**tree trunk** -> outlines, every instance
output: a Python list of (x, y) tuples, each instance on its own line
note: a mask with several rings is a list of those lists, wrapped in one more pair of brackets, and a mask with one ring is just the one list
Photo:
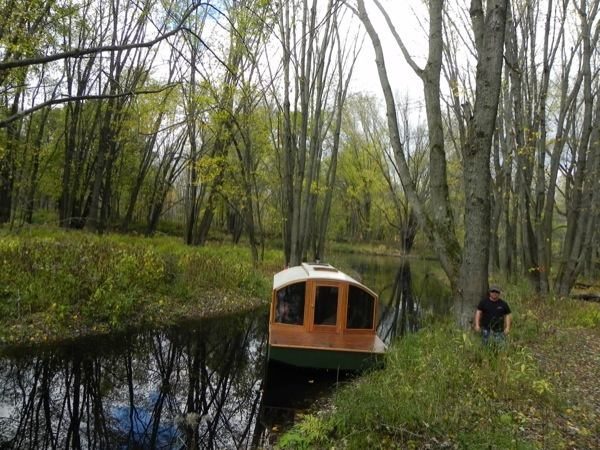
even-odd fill
[[(583, 121), (581, 127), (581, 136), (576, 146), (576, 167), (573, 179), (573, 186), (570, 192), (572, 196), (568, 201), (567, 226), (563, 249), (562, 259), (556, 279), (556, 292), (562, 296), (567, 296), (574, 284), (577, 277), (582, 270), (586, 244), (591, 242), (592, 227), (594, 214), (591, 209), (595, 206), (591, 204), (592, 198), (598, 198), (592, 191), (593, 187), (597, 184), (594, 179), (594, 157), (589, 156), (598, 150), (597, 143), (591, 140), (593, 127), (592, 122), (594, 114), (594, 95), (592, 91), (592, 78), (591, 63), (592, 49), (597, 42), (592, 43), (590, 25), (595, 19), (597, 8), (591, 8), (588, 12), (586, 0), (581, 0), (579, 7), (579, 13), (581, 24), (581, 36), (583, 44), (582, 64), (583, 80)], [(596, 106), (596, 119), (599, 113), (600, 106)]]
[[(397, 35), (396, 39), (410, 64), (423, 81), (430, 137), (430, 161), (435, 167), (437, 176), (444, 174), (444, 178), (436, 181), (432, 188), (438, 191), (432, 195), (431, 208), (437, 212), (429, 215), (418, 195), (408, 168), (400, 136), (394, 98), (388, 77), (381, 42), (366, 12), (363, 0), (358, 0), (358, 14), (370, 37), (376, 54), (376, 63), (385, 101), (390, 138), (401, 182), (407, 197), (420, 224), (432, 245), (450, 282), (452, 291), (456, 293), (461, 256), (460, 246), (456, 238), (452, 218), (449, 211), (447, 183), (445, 176), (445, 160), (440, 102), (439, 72), (441, 68), (442, 40), (442, 0), (435, 0), (430, 2), (429, 60), (427, 66), (427, 72), (417, 68), (405, 51), (404, 47)], [(386, 14), (389, 27), (394, 28)], [(378, 4), (381, 11), (385, 14), (383, 8)]]
[(199, 119), (196, 113), (196, 68), (197, 50), (194, 46), (190, 44), (191, 52), (190, 68), (189, 93), (185, 102), (189, 147), (189, 155), (187, 179), (186, 190), (186, 207), (185, 234), (184, 239), (186, 244), (192, 245), (194, 240), (194, 230), (197, 218), (199, 206), (198, 184), (199, 180), (197, 165), (200, 153), (197, 138), (198, 127), (197, 123)]
[(86, 221), (85, 228), (93, 232), (101, 231), (102, 227), (101, 218), (100, 214), (103, 200), (106, 203), (108, 194), (105, 183), (107, 167), (112, 145), (114, 145), (114, 132), (112, 124), (115, 103), (114, 99), (108, 99), (102, 119), (102, 126), (100, 130), (93, 182), (91, 192), (89, 210)]
[(465, 327), (469, 324), (476, 306), (487, 291), (488, 283), (489, 244), (490, 228), (490, 156), (496, 121), (501, 84), (504, 40), (506, 26), (507, 0), (488, 1), (485, 15), (480, 1), (472, 0), (470, 13), (473, 24), (478, 55), (477, 61), (475, 103), (472, 116), (468, 125), (466, 149), (463, 153), (463, 165), (465, 197), (465, 233), (460, 281), (461, 297), (460, 305), (455, 304), (455, 313), (458, 323)]
[[(5, 147), (4, 151), (0, 152), (0, 224), (9, 222), (11, 218), (11, 213), (13, 205), (13, 192), (15, 171), (16, 169), (15, 161), (19, 139), (20, 127), (21, 121), (9, 124), (6, 130), (5, 143)], [(20, 89), (15, 95), (10, 110), (12, 114), (17, 113), (21, 96)]]
[(33, 149), (30, 172), (28, 186), (25, 203), (24, 218), (25, 222), (31, 224), (33, 220), (33, 215), (35, 203), (35, 195), (37, 190), (39, 171), (40, 155), (44, 133), (50, 109), (48, 108), (44, 110), (40, 119), (39, 128), (35, 139), (33, 143)]
[(355, 56), (347, 75), (345, 82), (342, 81), (343, 65), (343, 56), (341, 51), (338, 47), (337, 61), (340, 78), (336, 96), (336, 106), (334, 106), (335, 116), (335, 121), (333, 133), (333, 143), (331, 151), (330, 165), (326, 177), (326, 184), (327, 188), (323, 202), (323, 208), (319, 220), (317, 220), (316, 241), (314, 256), (314, 260), (323, 260), (325, 253), (325, 243), (328, 227), (335, 182), (336, 180), (338, 155), (343, 114), (343, 110), (342, 106), (345, 102), (351, 77), (356, 60)]
[[(341, 74), (339, 65), (332, 64), (333, 52), (339, 49), (338, 56), (347, 57), (341, 41), (336, 39), (339, 11), (330, 0), (328, 4), (327, 13), (323, 18), (318, 18), (319, 9), (316, 1), (303, 0), (297, 3), (288, 2), (279, 11), (279, 29), (283, 52), (283, 99), (279, 105), (282, 122), (281, 141), (275, 142), (280, 156), (280, 169), (282, 190), (281, 199), (281, 208), (284, 216), (283, 233), (286, 265), (296, 265), (308, 258), (308, 252), (318, 246), (319, 226), (325, 231), (327, 224), (316, 219), (320, 201), (328, 202), (319, 191), (319, 186), (322, 176), (323, 144), (330, 130), (331, 120), (342, 106), (345, 95), (339, 96), (339, 90), (343, 89), (346, 72)], [(325, 110), (332, 102), (334, 110), (328, 115)], [(330, 160), (337, 158), (333, 148)]]
[(131, 189), (130, 197), (125, 215), (121, 225), (122, 229), (126, 231), (129, 227), (133, 217), (133, 213), (136, 205), (138, 197), (149, 170), (154, 160), (154, 148), (156, 144), (159, 130), (161, 125), (164, 114), (161, 112), (155, 120), (151, 136), (147, 139), (141, 152), (138, 170), (134, 183)]

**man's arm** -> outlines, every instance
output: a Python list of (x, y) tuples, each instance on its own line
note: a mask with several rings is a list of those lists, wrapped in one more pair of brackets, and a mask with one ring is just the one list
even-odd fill
[(508, 314), (504, 316), (504, 334), (509, 334), (512, 322), (512, 314)]
[(478, 309), (477, 309), (475, 314), (474, 321), (474, 327), (475, 331), (479, 332), (481, 330), (480, 325), (481, 315), (482, 317), (482, 311)]

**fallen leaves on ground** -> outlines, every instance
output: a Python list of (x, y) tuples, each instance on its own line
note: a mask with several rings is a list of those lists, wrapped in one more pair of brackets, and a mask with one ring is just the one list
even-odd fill
[(531, 347), (545, 378), (551, 380), (564, 404), (550, 411), (541, 411), (543, 421), (533, 421), (526, 433), (536, 437), (534, 441), (543, 443), (545, 449), (558, 447), (558, 439), (573, 449), (600, 448), (600, 381), (597, 377), (600, 373), (600, 330), (587, 328), (557, 329), (545, 339), (539, 340)]

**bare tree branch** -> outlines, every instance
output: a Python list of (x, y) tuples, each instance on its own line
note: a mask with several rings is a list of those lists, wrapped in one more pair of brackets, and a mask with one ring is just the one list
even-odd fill
[(385, 19), (387, 24), (403, 54), (407, 62), (416, 74), (421, 78), (423, 78), (423, 69), (420, 68), (412, 58), (409, 53), (404, 43), (397, 32), (396, 29), (387, 12), (380, 2), (379, 0), (374, 0), (375, 3), (380, 11), (383, 15)]
[(88, 100), (97, 100), (147, 94), (152, 94), (159, 93), (167, 89), (169, 89), (177, 85), (179, 83), (172, 83), (174, 84), (167, 85), (155, 90), (148, 90), (124, 92), (118, 94), (108, 95), (110, 94), (94, 95), (70, 96), (69, 97), (57, 98), (43, 102), (25, 110), (23, 110), (7, 118), (0, 120), (0, 128), (4, 128), (9, 124), (21, 118), (34, 112), (49, 106), (59, 104), (75, 101)]
[(42, 64), (64, 59), (84, 56), (86, 55), (109, 51), (116, 51), (133, 49), (138, 48), (148, 48), (184, 30), (189, 30), (183, 24), (193, 11), (202, 5), (208, 5), (208, 3), (198, 3), (189, 9), (182, 18), (179, 25), (174, 29), (164, 34), (160, 35), (154, 39), (146, 42), (117, 45), (110, 45), (81, 49), (75, 49), (57, 54), (17, 60), (12, 60), (0, 62), (0, 71), (21, 67)]

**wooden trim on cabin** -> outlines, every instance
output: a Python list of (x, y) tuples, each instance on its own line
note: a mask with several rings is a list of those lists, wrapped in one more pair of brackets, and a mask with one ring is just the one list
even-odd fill
[(275, 316), (274, 311), (275, 313), (276, 303), (276, 290), (272, 290), (272, 295), (271, 302), (269, 310), (269, 324), (274, 323)]
[(368, 329), (364, 328), (353, 328), (355, 329), (349, 328), (344, 328), (343, 330), (343, 334), (347, 334), (351, 335), (355, 334), (358, 335), (369, 335), (374, 333), (376, 331), (372, 328)]
[[(334, 333), (338, 334), (343, 332), (342, 314), (341, 312), (345, 305), (343, 300), (346, 294), (346, 288), (347, 284), (329, 280), (312, 280), (306, 284), (310, 294), (307, 297), (310, 308), (308, 324), (308, 331), (317, 332)], [(329, 325), (315, 324), (314, 319), (316, 307), (316, 296), (317, 288), (321, 286), (337, 288), (338, 292), (337, 300), (336, 321), (336, 325)]]
[(277, 347), (298, 348), (338, 351), (376, 353), (385, 353), (385, 345), (376, 334), (341, 334), (304, 332), (297, 330), (283, 329), (272, 327), (270, 331), (269, 340), (269, 345)]
[[(361, 335), (367, 335), (375, 333), (378, 311), (378, 296), (368, 289), (365, 290), (363, 286), (345, 282), (338, 282), (330, 280), (305, 280), (304, 321), (302, 325), (280, 323), (275, 321), (275, 313), (277, 305), (277, 290), (273, 289), (269, 318), (269, 323), (274, 326), (290, 330), (303, 330), (307, 332), (338, 334)], [(347, 328), (348, 298), (350, 285), (354, 286), (369, 293), (373, 298), (373, 319), (371, 328)], [(338, 287), (337, 321), (335, 325), (320, 325), (314, 324), (314, 319), (316, 296), (316, 290), (318, 286), (323, 286)]]

